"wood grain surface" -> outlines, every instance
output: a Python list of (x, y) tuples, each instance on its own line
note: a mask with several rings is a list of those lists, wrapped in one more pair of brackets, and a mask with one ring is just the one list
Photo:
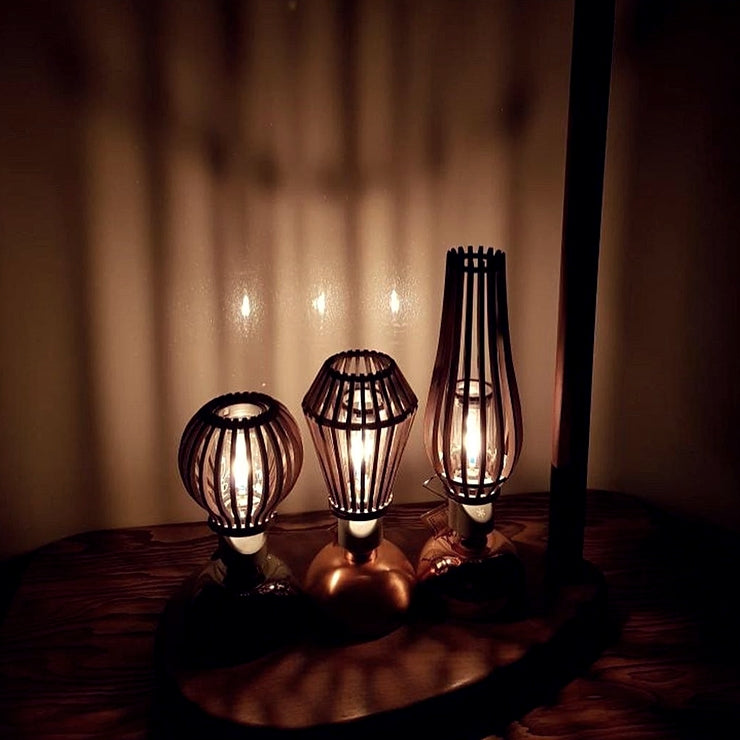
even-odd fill
[[(158, 633), (158, 665), (171, 692), (161, 694), (161, 727), (167, 736), (222, 737), (227, 726), (231, 737), (240, 726), (247, 738), (373, 738), (410, 725), (427, 738), (477, 739), (520, 715), (514, 708), (538, 706), (544, 690), (568, 682), (575, 665), (586, 665), (603, 643), (606, 619), (604, 578), (594, 568), (583, 568), (578, 583), (562, 586), (546, 604), (543, 581), (545, 554), (541, 521), (519, 519), (516, 535), (518, 556), (527, 574), (527, 595), (521, 614), (493, 621), (455, 618), (419, 592), (405, 623), (392, 632), (371, 640), (338, 641), (322, 612), (305, 600), (287, 603), (281, 595), (266, 621), (260, 619), (254, 603), (231, 631), (218, 611), (204, 632), (218, 631), (227, 640), (226, 665), (213, 663), (211, 650), (206, 668), (184, 631), (188, 589), (170, 601)], [(418, 516), (418, 509), (399, 509), (396, 519), (385, 527), (387, 538), (399, 538), (407, 555), (415, 559), (432, 532)], [(308, 542), (304, 532), (276, 538), (275, 548), (293, 569), (302, 572), (315, 554), (315, 543)], [(231, 661), (233, 649), (243, 649), (252, 659)], [(503, 579), (506, 571), (487, 571), (487, 579)], [(434, 509), (446, 523), (447, 506)], [(505, 557), (500, 563), (502, 568), (512, 561)], [(466, 721), (461, 732), (460, 717)]]
[[(739, 549), (734, 539), (699, 529), (653, 511), (637, 501), (617, 494), (590, 492), (586, 556), (605, 573), (609, 586), (609, 608), (615, 636), (591, 668), (495, 733), (508, 738), (735, 738), (740, 716), (740, 669), (734, 593)], [(211, 555), (216, 539), (203, 523), (85, 533), (40, 548), (27, 567), (0, 632), (0, 736), (11, 738), (150, 738), (158, 726), (155, 697), (154, 635), (164, 607), (185, 578)], [(544, 539), (548, 500), (545, 494), (504, 497), (497, 509), (499, 526), (509, 537)], [(328, 540), (329, 515), (283, 516), (270, 534), (274, 551), (289, 550), (289, 534), (297, 529), (316, 551)], [(426, 506), (394, 507), (386, 520), (389, 537), (402, 547), (411, 547), (423, 526), (419, 518)], [(369, 680), (361, 662), (356, 674), (361, 686)], [(462, 663), (476, 660), (474, 653), (458, 657)], [(460, 715), (461, 728), (465, 725), (464, 706)], [(415, 673), (425, 666), (410, 666)]]

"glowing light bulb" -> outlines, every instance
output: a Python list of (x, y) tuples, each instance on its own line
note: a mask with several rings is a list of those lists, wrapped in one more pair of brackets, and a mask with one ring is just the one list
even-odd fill
[(481, 438), (478, 413), (474, 410), (469, 410), (466, 421), (464, 439), (467, 459), (468, 477), (473, 473), (477, 474), (480, 466)]
[[(456, 386), (455, 415), (451, 453), (456, 463), (452, 477), (455, 482), (470, 485), (488, 484), (492, 482), (489, 469), (496, 459), (495, 441), (490, 438), (489, 429), (482, 429), (481, 400), (486, 404), (486, 419), (490, 426), (490, 414), (493, 413), (489, 405), (491, 394), (487, 390), (482, 400), (481, 395), (481, 385), (477, 379), (467, 381), (459, 380)], [(484, 475), (481, 481), (481, 471)]]
[(237, 494), (244, 494), (247, 490), (250, 467), (247, 457), (246, 448), (246, 442), (242, 434), (238, 434), (235, 447), (235, 457), (233, 467), (234, 484)]
[[(249, 504), (249, 486), (250, 470), (252, 473), (252, 508), (258, 506), (262, 499), (263, 487), (263, 473), (260, 465), (255, 465), (253, 471), (247, 458), (246, 440), (244, 434), (238, 433), (236, 438), (234, 460), (231, 470), (233, 474), (234, 486), (237, 508), (241, 517), (249, 515), (247, 508)], [(226, 466), (222, 478), (222, 497), (227, 506), (230, 500), (229, 491), (230, 480)]]
[[(374, 433), (366, 430), (364, 431), (352, 431), (350, 434), (350, 448), (351, 470), (354, 480), (356, 492), (361, 494), (365, 498), (369, 496), (370, 473), (371, 463), (374, 447)], [(365, 466), (364, 487), (362, 485), (362, 471), (363, 461)]]
[(390, 293), (389, 304), (390, 310), (394, 317), (397, 316), (400, 310), (400, 298), (396, 290), (394, 289)]
[(242, 300), (240, 310), (242, 317), (247, 318), (250, 316), (252, 309), (250, 300), (248, 295), (245, 293)]

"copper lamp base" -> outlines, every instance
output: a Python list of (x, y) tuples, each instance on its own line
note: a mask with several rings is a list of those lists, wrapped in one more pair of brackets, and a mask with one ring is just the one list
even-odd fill
[(328, 544), (318, 553), (309, 566), (304, 585), (306, 593), (312, 598), (325, 622), (327, 634), (343, 640), (373, 639), (388, 633), (400, 626), (410, 605), (415, 578), (413, 567), (401, 550), (388, 540), (381, 539), (377, 547), (368, 553), (354, 553), (335, 542)]

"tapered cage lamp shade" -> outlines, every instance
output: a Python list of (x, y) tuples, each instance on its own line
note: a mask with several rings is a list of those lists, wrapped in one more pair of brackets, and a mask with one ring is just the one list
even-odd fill
[(424, 437), (426, 453), (449, 498), (463, 505), (487, 504), (494, 500), (516, 464), (523, 441), (521, 413), (510, 342), (507, 303), (505, 255), (500, 250), (460, 247), (447, 253), (442, 315), (438, 347), (424, 419)]
[(296, 421), (283, 404), (267, 395), (254, 392), (239, 392), (221, 396), (206, 403), (189, 421), (182, 436), (178, 458), (180, 475), (189, 494), (209, 515), (209, 524), (218, 533), (232, 537), (246, 537), (262, 533), (275, 515), (278, 504), (290, 493), (302, 467), (303, 451), (300, 434)]
[(392, 501), (393, 486), (418, 404), (416, 397), (394, 360), (386, 354), (367, 350), (353, 350), (337, 354), (326, 360), (304, 398), (303, 408), (328, 491), (330, 505), (337, 518), (360, 521), (376, 519), (381, 516)]

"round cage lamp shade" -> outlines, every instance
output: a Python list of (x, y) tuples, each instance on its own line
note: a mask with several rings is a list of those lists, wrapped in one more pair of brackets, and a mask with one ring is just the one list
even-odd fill
[(232, 537), (251, 536), (263, 532), (274, 516), (278, 504), (290, 493), (302, 467), (303, 451), (300, 434), (296, 421), (283, 404), (268, 395), (255, 392), (238, 392), (224, 395), (209, 401), (191, 418), (182, 435), (178, 457), (179, 471), (187, 492), (209, 515), (209, 524), (216, 532)]
[(380, 517), (391, 502), (394, 482), (418, 404), (416, 397), (394, 360), (384, 353), (368, 350), (351, 350), (336, 354), (325, 361), (303, 400), (303, 409), (316, 450), (334, 514), (340, 519), (371, 520)]
[(442, 316), (438, 347), (424, 419), (424, 436), (427, 455), (448, 496), (457, 503), (478, 505), (491, 502), (510, 475), (520, 454), (523, 439), (521, 412), (510, 342), (507, 302), (505, 254), (501, 250), (459, 247), (448, 251), (447, 257)]

